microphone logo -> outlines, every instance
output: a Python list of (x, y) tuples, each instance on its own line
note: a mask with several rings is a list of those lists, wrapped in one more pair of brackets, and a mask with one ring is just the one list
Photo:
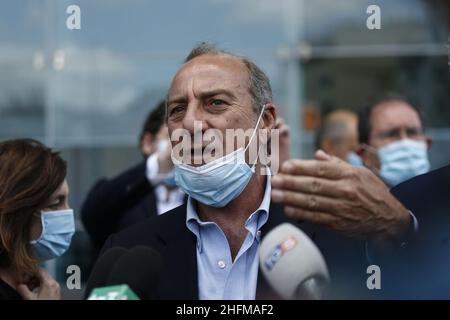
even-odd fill
[(298, 242), (296, 238), (292, 235), (289, 235), (287, 238), (277, 245), (275, 247), (267, 256), (264, 263), (265, 263), (266, 269), (270, 271), (272, 269), (285, 253), (297, 246)]

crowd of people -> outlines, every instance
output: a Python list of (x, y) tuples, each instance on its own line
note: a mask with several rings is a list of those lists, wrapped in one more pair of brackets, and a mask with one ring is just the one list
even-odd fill
[[(431, 140), (425, 133), (421, 111), (404, 97), (392, 94), (384, 95), (370, 102), (357, 114), (343, 108), (325, 115), (316, 140), (317, 151), (312, 159), (291, 159), (289, 148), (300, 141), (291, 141), (289, 128), (279, 116), (269, 80), (263, 71), (249, 59), (227, 52), (207, 43), (201, 43), (192, 50), (173, 78), (166, 99), (157, 103), (144, 123), (139, 145), (142, 156), (141, 162), (111, 179), (102, 179), (92, 187), (81, 208), (81, 220), (100, 256), (112, 248), (151, 247), (162, 256), (163, 268), (156, 291), (157, 299), (238, 299), (279, 298), (259, 271), (258, 249), (265, 235), (284, 222), (290, 222), (308, 235), (321, 252), (329, 268), (331, 281), (325, 297), (343, 299), (449, 298), (450, 281), (446, 271), (450, 256), (448, 252), (450, 165), (431, 172), (428, 156)], [(66, 180), (66, 163), (57, 153), (31, 138), (0, 142), (0, 299), (60, 299), (58, 283), (39, 265), (44, 261), (60, 257), (68, 248), (75, 230), (74, 215), (68, 203), (69, 187)], [(204, 152), (208, 144), (194, 141), (196, 122), (201, 122), (203, 133), (212, 128), (225, 136), (226, 129), (251, 130), (252, 136), (231, 142), (233, 148), (222, 154), (214, 154), (212, 161), (198, 160), (196, 151)], [(192, 140), (189, 156), (196, 165), (185, 164), (176, 159), (172, 148), (184, 142), (173, 138), (173, 133), (182, 129)], [(251, 157), (250, 144), (255, 142), (258, 149), (268, 149), (279, 170), (265, 175), (259, 156)], [(380, 265), (383, 280), (381, 290), (368, 290), (366, 283), (368, 265)], [(272, 141), (259, 130), (277, 131), (277, 149), (266, 148)]]

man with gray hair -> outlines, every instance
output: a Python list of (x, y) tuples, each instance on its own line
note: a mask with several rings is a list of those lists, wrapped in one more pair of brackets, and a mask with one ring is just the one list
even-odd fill
[[(174, 170), (177, 184), (189, 197), (187, 203), (165, 214), (111, 236), (105, 243), (103, 251), (114, 246), (130, 247), (141, 245), (150, 246), (161, 254), (165, 266), (156, 291), (159, 299), (248, 299), (277, 297), (258, 271), (259, 263), (258, 250), (262, 236), (279, 224), (289, 221), (284, 215), (281, 205), (270, 204), (271, 182), (270, 176), (262, 174), (262, 160), (250, 152), (248, 145), (257, 141), (258, 152), (269, 143), (269, 137), (255, 133), (264, 128), (269, 134), (276, 126), (277, 115), (268, 78), (261, 69), (248, 59), (226, 52), (206, 43), (202, 43), (193, 49), (173, 79), (167, 98), (166, 120), (172, 139)], [(204, 155), (207, 145), (203, 142), (197, 144), (193, 137), (199, 130), (203, 133), (212, 128), (224, 137), (220, 143), (234, 148), (223, 156), (215, 154), (215, 161), (206, 161)], [(173, 136), (178, 129), (187, 132), (193, 146), (183, 150), (183, 161), (187, 158), (189, 165), (176, 158), (175, 149), (185, 141), (174, 141)], [(230, 140), (225, 131), (230, 130), (249, 130), (253, 133), (249, 139)]]

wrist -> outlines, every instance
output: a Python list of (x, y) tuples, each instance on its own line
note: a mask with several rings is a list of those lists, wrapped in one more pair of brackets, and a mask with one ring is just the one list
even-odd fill
[(402, 246), (410, 237), (414, 231), (414, 223), (413, 218), (409, 211), (402, 206), (397, 211), (396, 217), (390, 222), (388, 228), (378, 233), (373, 237), (372, 237), (371, 241), (376, 247), (385, 248), (396, 248)]

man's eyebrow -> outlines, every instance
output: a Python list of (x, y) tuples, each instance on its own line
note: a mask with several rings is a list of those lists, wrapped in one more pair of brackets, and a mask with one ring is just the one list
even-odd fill
[(187, 101), (186, 97), (181, 95), (179, 95), (168, 99), (168, 103), (167, 104), (169, 105), (173, 103), (183, 103)]
[(414, 126), (399, 126), (384, 130), (384, 132), (392, 131), (396, 130), (399, 131), (403, 129), (403, 128), (407, 130), (412, 130), (410, 129), (419, 130), (423, 129), (419, 126), (412, 125)]
[(387, 137), (391, 135), (400, 133), (401, 130), (402, 129), (394, 127), (396, 128), (392, 128), (384, 130), (380, 132), (379, 132), (377, 136), (382, 138)]
[[(222, 94), (227, 96), (232, 99), (237, 99), (236, 95), (231, 92), (230, 90), (218, 88), (217, 89), (205, 90), (199, 93), (198, 97), (203, 99), (214, 96)], [(168, 106), (169, 105), (173, 103), (184, 103), (187, 101), (186, 97), (182, 95), (177, 95), (179, 96), (174, 96), (173, 98), (169, 98), (168, 102)]]
[(419, 126), (409, 126), (405, 128), (408, 130), (416, 130), (421, 131), (424, 129)]
[(211, 90), (206, 90), (200, 93), (200, 96), (203, 97), (209, 97), (222, 94), (228, 96), (232, 98), (236, 98), (236, 96), (230, 91), (226, 89), (213, 89)]
[(401, 131), (402, 128), (400, 127), (396, 127), (388, 129), (387, 129), (382, 132), (384, 132), (388, 133)]

